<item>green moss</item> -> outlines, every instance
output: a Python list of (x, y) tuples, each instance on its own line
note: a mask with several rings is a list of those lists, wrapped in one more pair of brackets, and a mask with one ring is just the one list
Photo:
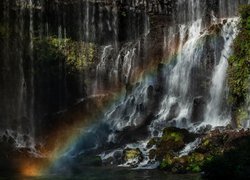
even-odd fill
[(204, 155), (200, 153), (193, 153), (191, 156), (190, 162), (202, 162), (204, 159)]
[(74, 71), (80, 71), (84, 70), (85, 67), (94, 62), (94, 56), (96, 48), (94, 44), (90, 43), (79, 42), (73, 41), (69, 39), (60, 39), (53, 37), (49, 37), (47, 38), (42, 40), (38, 39), (35, 39), (35, 46), (36, 50), (42, 57), (39, 58), (42, 60), (52, 60), (56, 58), (64, 58), (65, 60), (66, 65), (72, 69)]
[(126, 152), (125, 153), (124, 158), (126, 161), (138, 158), (141, 156), (141, 153), (139, 149), (128, 149), (124, 151)]
[(229, 59), (228, 82), (229, 82), (230, 92), (229, 102), (232, 104), (233, 110), (233, 116), (239, 125), (245, 119), (247, 111), (246, 104), (249, 104), (249, 98), (248, 98), (250, 83), (249, 84), (250, 72), (250, 5), (246, 5), (241, 7), (240, 12), (241, 16), (241, 20), (239, 26), (239, 30), (240, 30), (238, 35), (234, 41), (233, 47), (234, 53)]
[(164, 134), (162, 138), (164, 140), (172, 140), (176, 142), (182, 141), (183, 139), (183, 137), (181, 133), (175, 132), (173, 132), (169, 134)]
[(187, 169), (189, 171), (193, 171), (191, 172), (197, 173), (201, 171), (201, 169), (199, 165), (195, 164), (191, 164)]
[(198, 172), (202, 171), (201, 170), (201, 166), (204, 164), (205, 160), (206, 159), (204, 154), (198, 153), (193, 153), (187, 157), (188, 161), (188, 163), (187, 170), (195, 173)]
[(210, 142), (209, 139), (205, 139), (203, 143), (201, 144), (204, 146), (208, 146)]
[(194, 152), (189, 155), (181, 157), (176, 157), (169, 154), (166, 154), (160, 164), (160, 168), (162, 169), (169, 170), (175, 173), (178, 172), (191, 172), (196, 173), (201, 171), (201, 169), (205, 162), (209, 161), (213, 158), (209, 155), (207, 155), (199, 153)]
[(174, 140), (172, 141), (178, 142), (183, 141), (183, 137), (184, 138), (182, 133), (171, 129), (170, 128), (166, 128), (163, 133), (162, 139), (163, 141)]
[(173, 161), (173, 157), (172, 157), (168, 154), (166, 155), (165, 155), (161, 163), (160, 164), (160, 168), (163, 169), (167, 169), (171, 167), (172, 167)]
[(237, 120), (237, 122), (241, 122), (248, 119), (248, 113), (246, 109), (247, 108), (242, 107), (236, 110), (238, 111), (235, 112)]

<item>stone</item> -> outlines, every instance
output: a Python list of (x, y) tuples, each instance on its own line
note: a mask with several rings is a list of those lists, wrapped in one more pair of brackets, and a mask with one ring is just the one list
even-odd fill
[(192, 110), (191, 117), (191, 121), (194, 122), (199, 122), (203, 120), (204, 111), (205, 107), (206, 104), (204, 99), (202, 98), (204, 97), (196, 97), (195, 99), (194, 97)]
[(123, 153), (123, 162), (130, 166), (135, 167), (137, 167), (139, 163), (143, 161), (144, 157), (143, 159), (143, 155), (139, 148), (134, 149), (128, 148), (124, 150)]

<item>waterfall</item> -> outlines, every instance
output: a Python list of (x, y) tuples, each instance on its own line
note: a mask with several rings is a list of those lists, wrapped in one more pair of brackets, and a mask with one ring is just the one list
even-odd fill
[(229, 115), (228, 111), (226, 115), (223, 115), (223, 111), (222, 106), (225, 106), (225, 102), (224, 104), (222, 104), (223, 100), (225, 94), (227, 94), (225, 81), (226, 79), (226, 74), (228, 65), (228, 61), (227, 61), (231, 54), (231, 45), (237, 33), (237, 27), (238, 19), (236, 18), (234, 19), (228, 19), (228, 25), (223, 27), (222, 31), (222, 35), (225, 42), (224, 45), (219, 62), (214, 69), (213, 77), (212, 78), (212, 84), (210, 90), (210, 100), (207, 105), (206, 109), (205, 118), (205, 123), (210, 124), (214, 126), (217, 126), (224, 125), (230, 121), (230, 117), (226, 117), (226, 116), (230, 116)]
[[(231, 46), (233, 41), (237, 34), (237, 28), (238, 18), (235, 18), (237, 8), (239, 4), (235, 3), (226, 9), (225, 1), (220, 1), (220, 7), (219, 12), (215, 16), (215, 11), (208, 12), (211, 16), (210, 21), (205, 23), (202, 7), (207, 5), (199, 1), (178, 1), (177, 6), (178, 10), (188, 7), (187, 11), (178, 12), (178, 16), (174, 17), (175, 21), (180, 23), (176, 26), (167, 27), (164, 31), (164, 49), (172, 56), (172, 61), (163, 67), (164, 81), (161, 81), (164, 93), (159, 100), (160, 104), (158, 108), (154, 111), (149, 127), (151, 137), (160, 136), (164, 127), (171, 126), (186, 128), (192, 131), (197, 131), (208, 125), (212, 127), (224, 126), (230, 123), (230, 112), (226, 100), (228, 92), (226, 81), (226, 73), (228, 65), (227, 61), (231, 53)], [(109, 125), (112, 133), (107, 137), (108, 142), (121, 142), (120, 133), (124, 132), (131, 133), (129, 127), (133, 128), (147, 123), (146, 118), (152, 107), (148, 95), (148, 89), (152, 88), (154, 93), (158, 80), (154, 77), (146, 77), (133, 89), (131, 93), (116, 104), (105, 114), (103, 121)], [(147, 151), (145, 151), (148, 140), (142, 141), (138, 139), (137, 143), (129, 144), (125, 147), (134, 148), (139, 148), (147, 160)], [(102, 153), (102, 159), (106, 161), (110, 154)], [(203, 73), (207, 79), (200, 79), (196, 77)], [(144, 167), (149, 161), (143, 162), (139, 165)], [(210, 57), (203, 56), (208, 52)], [(191, 148), (192, 144), (186, 148)], [(146, 113), (144, 117), (142, 113)]]
[[(70, 126), (77, 120), (84, 121), (85, 112), (93, 111), (93, 124), (88, 124), (82, 142), (71, 148), (77, 153), (105, 146), (110, 151), (101, 153), (104, 159), (114, 155), (113, 150), (118, 151), (125, 148), (139, 148), (147, 159), (141, 165), (147, 166), (149, 150), (145, 147), (150, 138), (161, 136), (164, 128), (172, 126), (186, 129), (195, 132), (211, 127), (224, 126), (231, 122), (230, 108), (226, 101), (228, 93), (226, 72), (228, 65), (227, 61), (231, 54), (231, 46), (237, 34), (237, 24), (239, 20), (237, 13), (238, 7), (249, 2), (248, 0), (168, 0), (161, 4), (157, 1), (129, 1), (125, 0), (109, 1), (76, 0), (72, 1), (16, 0), (2, 0), (0, 16), (0, 84), (0, 137), (7, 136), (15, 141), (16, 147), (24, 147), (35, 149), (38, 143), (46, 144), (48, 134), (52, 132), (61, 133), (60, 128)], [(108, 105), (101, 109), (102, 97), (118, 96), (112, 101), (108, 101)], [(183, 155), (195, 146), (197, 142), (182, 151)], [(101, 114), (96, 115), (92, 107), (96, 107)], [(74, 115), (75, 109), (80, 110)], [(92, 137), (88, 141), (86, 137)]]
[[(197, 20), (190, 26), (180, 25), (180, 44), (178, 54), (176, 58), (176, 63), (173, 68), (168, 75), (169, 78), (166, 79), (166, 87), (168, 87), (167, 93), (162, 102), (161, 109), (158, 115), (159, 117), (157, 122), (163, 122), (170, 116), (172, 112), (170, 112), (172, 107), (176, 104), (179, 111), (175, 121), (176, 125), (180, 127), (186, 126), (190, 122), (182, 122), (183, 120), (185, 121), (189, 118), (192, 105), (190, 97), (190, 93), (189, 89), (192, 82), (191, 75), (191, 71), (193, 67), (199, 65), (202, 53), (203, 49), (202, 47), (197, 47), (201, 40), (201, 34), (200, 36), (201, 28), (201, 20)], [(190, 37), (185, 43), (185, 36)]]

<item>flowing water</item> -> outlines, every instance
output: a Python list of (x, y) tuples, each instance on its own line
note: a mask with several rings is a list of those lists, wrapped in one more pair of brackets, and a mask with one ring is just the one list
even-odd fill
[[(98, 103), (100, 97), (117, 94), (116, 100), (111, 102), (92, 125), (88, 125), (86, 132), (80, 136), (80, 142), (76, 142), (65, 155), (77, 156), (92, 150), (97, 150), (104, 162), (120, 153), (126, 148), (138, 148), (143, 152), (144, 160), (139, 167), (146, 168), (154, 168), (158, 165), (156, 161), (149, 161), (148, 155), (150, 149), (145, 148), (150, 138), (160, 136), (164, 128), (170, 126), (185, 128), (191, 131), (198, 131), (206, 127), (224, 126), (230, 123), (230, 107), (227, 103), (228, 90), (226, 77), (228, 64), (227, 60), (231, 53), (231, 45), (237, 34), (237, 24), (239, 20), (237, 12), (239, 5), (249, 3), (247, 0), (215, 0), (211, 1), (191, 0), (164, 1), (166, 4), (159, 4), (155, 1), (101, 1), (79, 0), (72, 1), (16, 0), (11, 1), (3, 0), (0, 4), (1, 9), (0, 28), (1, 41), (0, 62), (1, 69), (0, 76), (0, 136), (16, 139), (14, 143), (18, 148), (25, 147), (35, 149), (38, 144), (46, 144), (47, 133), (54, 130), (62, 124), (54, 120), (54, 116), (66, 112), (77, 104), (84, 103), (86, 99), (93, 99)], [(187, 146), (180, 154), (188, 153), (198, 143), (195, 141)], [(141, 172), (133, 171), (131, 177), (141, 176)], [(128, 167), (130, 163), (123, 164), (112, 160), (117, 165)], [(141, 177), (155, 177), (144, 173)]]

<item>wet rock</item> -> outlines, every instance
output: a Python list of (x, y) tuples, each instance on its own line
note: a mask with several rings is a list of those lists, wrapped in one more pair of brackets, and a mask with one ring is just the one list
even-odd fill
[(123, 151), (121, 150), (114, 150), (116, 151), (112, 151), (107, 154), (106, 154), (102, 156), (101, 157), (102, 161), (102, 165), (106, 166), (110, 166), (113, 167), (114, 165), (114, 167), (119, 165), (120, 164), (124, 163), (123, 160)]
[(117, 161), (112, 157), (108, 157), (108, 158), (103, 160), (102, 163), (104, 166), (114, 166), (119, 165), (115, 162)]
[(181, 129), (173, 127), (168, 127), (163, 130), (163, 134), (161, 138), (154, 138), (150, 140), (147, 146), (151, 148), (154, 144), (156, 146), (156, 150), (153, 152), (151, 152), (156, 154), (151, 154), (151, 156), (155, 156), (157, 160), (158, 159), (162, 159), (166, 154), (175, 154), (186, 146), (184, 145), (195, 140), (196, 136), (195, 134), (188, 132), (189, 131), (185, 129)]
[(131, 166), (132, 167), (137, 167), (139, 163), (143, 161), (143, 155), (139, 148), (133, 149), (128, 148), (124, 150), (123, 153), (123, 162), (127, 165)]
[(10, 175), (23, 173), (24, 172), (20, 172), (24, 165), (23, 163), (25, 159), (25, 161), (30, 163), (31, 164), (35, 163), (34, 164), (38, 165), (43, 162), (47, 161), (47, 159), (37, 156), (36, 157), (36, 153), (34, 149), (26, 148), (18, 148), (16, 145), (15, 141), (12, 137), (5, 135), (2, 139), (0, 136), (0, 171), (3, 173), (0, 175), (9, 177)]
[(222, 25), (223, 26), (220, 22), (219, 24), (214, 24), (209, 27), (209, 30), (208, 28), (209, 33), (216, 34), (220, 33), (222, 29)]
[(214, 131), (220, 131), (221, 132), (225, 130), (226, 129), (225, 126), (218, 126), (214, 128)]
[(168, 126), (175, 127), (177, 126), (177, 122), (176, 119), (171, 120), (168, 124), (170, 125)]
[[(219, 129), (216, 129), (205, 134), (200, 135), (201, 140), (197, 147), (187, 155), (180, 157), (175, 148), (179, 146), (177, 144), (176, 147), (170, 145), (171, 148), (166, 148), (163, 150), (166, 154), (157, 157), (160, 162), (160, 168), (173, 173), (185, 173), (190, 172), (194, 173), (201, 172), (207, 164), (208, 164), (216, 158), (222, 157), (229, 152), (240, 147), (241, 147), (249, 141), (250, 143), (250, 131), (246, 130), (239, 130), (241, 131), (233, 130), (228, 130), (227, 131), (225, 127), (223, 130)], [(186, 138), (181, 139), (179, 134), (174, 136), (175, 141), (179, 143), (180, 142)], [(153, 157), (154, 153), (158, 156), (159, 150), (158, 148), (163, 148), (160, 146), (158, 144), (156, 150), (152, 152), (151, 156)], [(165, 130), (168, 134), (174, 131)], [(184, 134), (186, 132), (182, 130)]]
[(212, 126), (208, 124), (208, 125), (201, 127), (198, 131), (199, 134), (203, 134), (209, 132), (212, 128)]
[(84, 155), (77, 157), (76, 161), (77, 163), (78, 161), (79, 165), (84, 166), (100, 166), (102, 165), (102, 161), (100, 157), (99, 156), (91, 155), (89, 156)]
[(156, 149), (151, 149), (149, 152), (149, 159), (152, 160), (156, 158)]
[(154, 88), (151, 84), (147, 89), (147, 95), (149, 99), (153, 97), (154, 89)]
[(195, 99), (194, 97), (192, 110), (191, 117), (191, 121), (194, 122), (198, 122), (203, 120), (204, 111), (206, 103), (204, 99), (202, 98), (204, 97), (196, 97)]
[(151, 139), (148, 143), (146, 147), (149, 149), (153, 147), (155, 145), (156, 145), (160, 138), (156, 137), (155, 137)]
[(170, 109), (168, 117), (167, 116), (166, 121), (169, 121), (177, 117), (180, 111), (180, 108), (178, 103), (176, 103), (172, 105)]

